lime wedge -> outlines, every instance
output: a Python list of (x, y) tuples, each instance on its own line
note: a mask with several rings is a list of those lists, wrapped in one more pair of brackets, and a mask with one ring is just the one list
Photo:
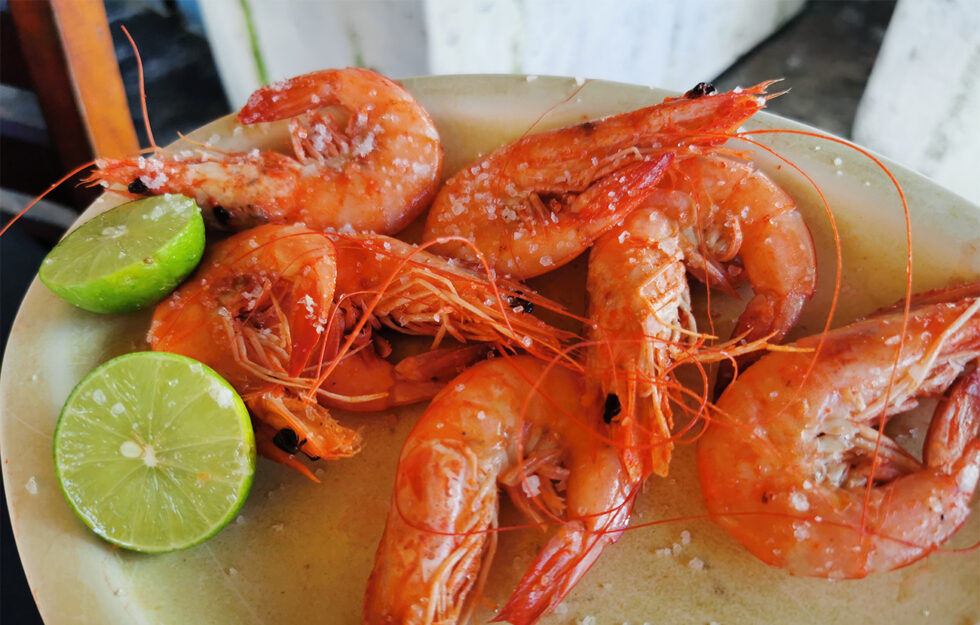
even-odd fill
[(146, 552), (166, 552), (193, 546), (212, 536), (233, 519), (245, 501), (252, 482), (256, 456), (254, 436), (246, 406), (230, 385), (215, 372), (196, 360), (164, 352), (139, 352), (116, 357), (92, 371), (74, 388), (62, 410), (54, 435), (54, 461), (61, 489), (79, 517), (100, 536), (121, 547)]
[(93, 312), (118, 313), (135, 310), (155, 302), (171, 292), (194, 268), (201, 259), (205, 245), (204, 226), (200, 208), (193, 200), (184, 196), (170, 194), (139, 199), (116, 207), (81, 225), (58, 244), (43, 261), (39, 271), (40, 280), (55, 293), (73, 305)]

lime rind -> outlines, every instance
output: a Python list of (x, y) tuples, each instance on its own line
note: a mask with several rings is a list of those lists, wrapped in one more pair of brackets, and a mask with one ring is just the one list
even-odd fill
[[(190, 547), (209, 539), (235, 517), (247, 498), (255, 471), (255, 440), (246, 406), (231, 386), (211, 369), (192, 359), (163, 352), (139, 352), (112, 359), (86, 376), (72, 391), (60, 415), (54, 438), (55, 469), (64, 495), (80, 519), (97, 534), (120, 547), (150, 553), (166, 552)], [(128, 414), (138, 408), (145, 411), (139, 415)]]
[(190, 197), (167, 194), (139, 199), (113, 208), (83, 224), (64, 238), (45, 258), (39, 270), (39, 277), (46, 286), (69, 303), (89, 311), (103, 313), (119, 313), (137, 310), (157, 301), (171, 292), (196, 266), (203, 254), (205, 242), (204, 224), (200, 208)]

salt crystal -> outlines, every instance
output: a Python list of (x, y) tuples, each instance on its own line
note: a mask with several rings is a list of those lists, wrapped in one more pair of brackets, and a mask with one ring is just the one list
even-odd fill
[(34, 495), (38, 494), (38, 487), (36, 479), (33, 475), (26, 481), (25, 488), (29, 494)]
[(702, 570), (704, 567), (704, 562), (700, 558), (694, 557), (689, 561), (688, 565), (691, 569), (696, 570)]
[(534, 474), (526, 478), (522, 483), (522, 489), (527, 496), (532, 497), (537, 497), (540, 493), (540, 478)]

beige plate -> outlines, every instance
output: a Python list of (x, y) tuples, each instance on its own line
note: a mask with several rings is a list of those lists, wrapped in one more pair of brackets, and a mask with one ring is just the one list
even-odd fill
[[(148, 556), (120, 551), (101, 541), (77, 520), (58, 490), (51, 458), (52, 432), (61, 406), (74, 384), (92, 368), (116, 354), (143, 348), (148, 315), (98, 316), (69, 307), (34, 280), (18, 316), (4, 361), (0, 393), (3, 472), (14, 531), (30, 584), (47, 625), (74, 623), (359, 623), (364, 588), (386, 514), (398, 451), (420, 409), (342, 418), (365, 429), (365, 452), (353, 459), (324, 465), (321, 486), (270, 462), (260, 461), (252, 494), (239, 519), (207, 543), (180, 553)], [(640, 499), (634, 522), (696, 517), (630, 531), (605, 554), (547, 623), (572, 623), (593, 614), (598, 625), (613, 623), (737, 624), (742, 623), (919, 623), (966, 624), (980, 619), (978, 553), (935, 555), (911, 567), (859, 581), (835, 582), (791, 577), (754, 559), (715, 525), (705, 519), (690, 444), (678, 450), (669, 479), (653, 479)], [(659, 102), (667, 93), (656, 89), (595, 81), (579, 90), (574, 79), (481, 76), (423, 78), (404, 81), (436, 120), (446, 148), (449, 174), (480, 153), (519, 135), (544, 114), (540, 129)], [(886, 178), (862, 156), (829, 141), (794, 135), (777, 135), (764, 140), (810, 173), (827, 196), (841, 231), (843, 272), (838, 324), (901, 297), (904, 288), (906, 250), (902, 207)], [(917, 290), (980, 278), (980, 209), (900, 166), (890, 165), (910, 200)], [(765, 157), (763, 166), (798, 199), (820, 252), (820, 290), (807, 309), (798, 335), (820, 330), (834, 279), (833, 245), (826, 214), (814, 192), (787, 167)], [(546, 535), (540, 532), (513, 532), (504, 534), (486, 594), (500, 606)], [(233, 136), (233, 123), (226, 117), (191, 135), (201, 142), (220, 134), (216, 144), (229, 150), (282, 142), (282, 128), (247, 129)], [(980, 541), (980, 518), (976, 513), (948, 546), (965, 547)], [(773, 116), (760, 115), (754, 127), (804, 128)], [(99, 200), (82, 216), (85, 220), (108, 207), (111, 200)], [(581, 286), (581, 264), (565, 272)], [(538, 282), (554, 295), (556, 280)], [(502, 522), (517, 522), (508, 505)], [(677, 555), (656, 555), (656, 551), (673, 547)]]

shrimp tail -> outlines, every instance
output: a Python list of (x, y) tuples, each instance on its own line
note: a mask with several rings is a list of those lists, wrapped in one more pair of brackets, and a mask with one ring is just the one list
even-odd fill
[(321, 402), (329, 406), (357, 412), (367, 412), (381, 410), (394, 406), (407, 405), (429, 400), (462, 371), (488, 354), (493, 346), (486, 344), (475, 344), (437, 349), (419, 355), (407, 357), (393, 365), (376, 353), (375, 349), (370, 347), (345, 356), (333, 373), (321, 383)]
[[(597, 450), (591, 459), (591, 477), (609, 488), (602, 502), (595, 502), (588, 508), (569, 508), (581, 518), (567, 520), (539, 553), (505, 606), (493, 621), (497, 622), (506, 621), (516, 625), (532, 625), (558, 605), (592, 566), (605, 548), (618, 540), (629, 521), (639, 482), (625, 474), (616, 450)], [(570, 496), (592, 487), (578, 476), (572, 476), (568, 487)]]
[[(778, 295), (758, 293), (749, 301), (744, 312), (739, 318), (732, 337), (738, 337), (737, 344), (744, 345), (762, 340), (779, 343), (799, 317), (802, 308), (813, 292), (804, 293), (790, 293)], [(740, 372), (754, 363), (766, 353), (763, 349), (741, 354), (733, 359), (720, 362), (714, 390), (716, 400)]]
[(628, 520), (632, 502), (628, 502), (610, 522), (612, 531), (598, 530), (589, 530), (584, 522), (571, 522), (564, 524), (541, 551), (502, 610), (491, 622), (508, 622), (514, 625), (531, 625), (550, 612), (560, 603), (597, 560), (605, 547), (617, 541)]
[(404, 358), (395, 365), (395, 370), (400, 379), (406, 383), (437, 383), (441, 387), (468, 367), (486, 356), (494, 348), (489, 344), (475, 344), (437, 349), (414, 356)]
[(971, 454), (966, 452), (967, 447), (980, 445), (980, 369), (976, 368), (957, 381), (937, 407), (932, 421), (928, 430), (924, 446), (924, 458), (927, 465), (932, 468), (951, 467), (961, 458), (972, 455), (977, 456), (975, 451)]

